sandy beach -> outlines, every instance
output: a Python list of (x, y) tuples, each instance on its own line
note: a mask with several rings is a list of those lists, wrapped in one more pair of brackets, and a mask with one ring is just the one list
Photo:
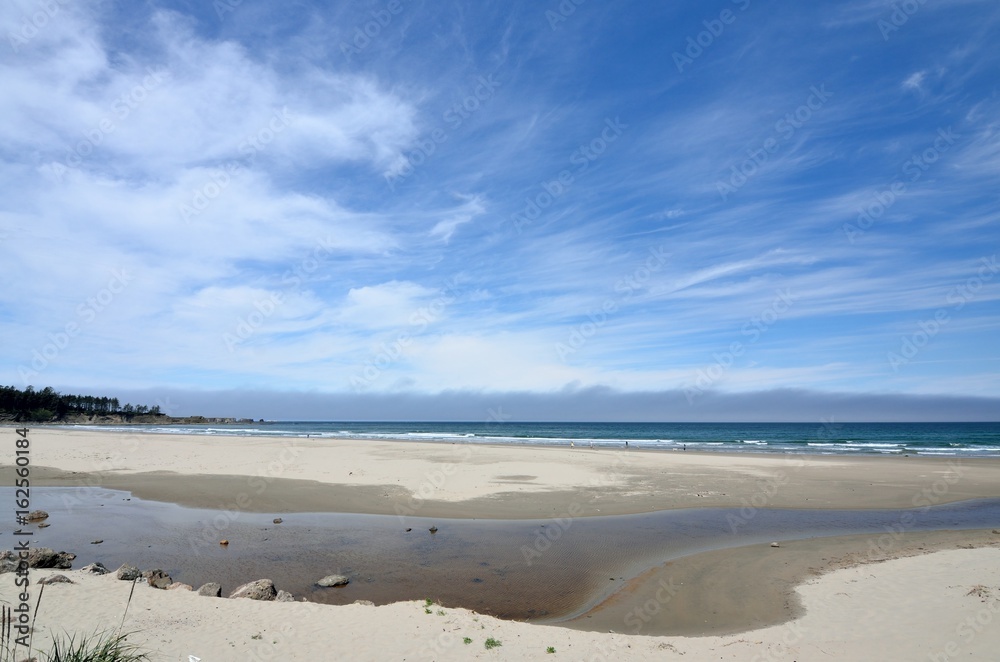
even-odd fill
[[(802, 601), (806, 614), (793, 621), (736, 635), (693, 637), (650, 637), (617, 632), (604, 634), (498, 620), (461, 609), (434, 609), (427, 615), (423, 603), (407, 602), (379, 607), (356, 605), (333, 607), (303, 603), (269, 603), (201, 597), (186, 591), (163, 591), (138, 584), (125, 621), (124, 632), (134, 632), (129, 641), (156, 652), (154, 660), (268, 660), (598, 660), (823, 660), (900, 660), (991, 659), (1000, 645), (1000, 548), (953, 550), (833, 571), (797, 587), (794, 592)], [(129, 595), (130, 585), (111, 576), (93, 577), (76, 570), (63, 572), (76, 583), (47, 586), (37, 622), (36, 643), (44, 647), (49, 636), (67, 631), (88, 633), (118, 627)], [(9, 582), (3, 582), (0, 595), (6, 602), (15, 598)], [(491, 637), (502, 644), (488, 651), (484, 644)], [(35, 571), (34, 578), (49, 576), (55, 571)]]
[(632, 451), (383, 441), (172, 435), (37, 428), (32, 430), (33, 485), (70, 486), (93, 485), (128, 490), (143, 498), (206, 508), (233, 507), (252, 512), (348, 512), (374, 514), (418, 514), (424, 517), (519, 518), (563, 517), (572, 505), (576, 516), (628, 514), (691, 507), (850, 508), (913, 508), (978, 498), (1000, 497), (1000, 458), (964, 459), (929, 457), (863, 457)]
[[(157, 660), (336, 659), (668, 659), (684, 654), (686, 659), (920, 659), (938, 651), (943, 659), (995, 650), (1000, 640), (994, 619), (1000, 610), (1000, 534), (984, 529), (815, 538), (719, 549), (670, 560), (638, 573), (581, 618), (554, 626), (503, 621), (461, 609), (435, 607), (426, 615), (423, 603), (405, 602), (382, 606), (226, 601), (142, 586), (137, 588), (125, 627)], [(1000, 459), (963, 460), (916, 457), (846, 457), (708, 454), (376, 441), (185, 436), (38, 428), (30, 432), (33, 487), (115, 487), (147, 500), (259, 513), (335, 512), (489, 519), (520, 519), (604, 516), (698, 507), (763, 508), (848, 509), (920, 508), (971, 499), (1000, 497)], [(65, 570), (76, 584), (47, 586), (38, 619), (38, 642), (60, 630), (90, 632), (121, 621), (129, 583)], [(649, 636), (649, 629), (670, 622), (672, 636)], [(4, 580), (0, 597), (13, 603), (13, 582)], [(504, 645), (487, 651), (488, 636)], [(11, 485), (12, 473), (4, 471), (2, 484)], [(51, 572), (37, 569), (32, 581)]]

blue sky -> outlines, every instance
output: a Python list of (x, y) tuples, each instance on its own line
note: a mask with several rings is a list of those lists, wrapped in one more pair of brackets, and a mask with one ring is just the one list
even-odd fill
[(1000, 401), (1000, 201), (1000, 6), (990, 0), (810, 3), (752, 0), (696, 2), (299, 2), (287, 5), (248, 0), (125, 3), (13, 0), (0, 9), (0, 240), (5, 288), (0, 289), (0, 360), (7, 384), (107, 390), (300, 391), (384, 398), (389, 394), (447, 397), (456, 393), (672, 392), (695, 411), (704, 398), (790, 389), (803, 392), (987, 398), (986, 412)]

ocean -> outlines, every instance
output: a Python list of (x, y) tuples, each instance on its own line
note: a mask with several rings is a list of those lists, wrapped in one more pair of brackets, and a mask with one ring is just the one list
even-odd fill
[(270, 422), (229, 425), (189, 425), (77, 426), (85, 429), (196, 435), (306, 437), (328, 439), (376, 439), (429, 442), (508, 445), (570, 446), (604, 448), (622, 447), (669, 452), (708, 451), (762, 453), (798, 453), (828, 455), (912, 455), (972, 457), (1000, 456), (1000, 423), (744, 423), (535, 423), (502, 421), (488, 422)]

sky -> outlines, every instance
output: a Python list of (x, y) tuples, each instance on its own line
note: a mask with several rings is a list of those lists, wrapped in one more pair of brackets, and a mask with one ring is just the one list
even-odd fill
[(175, 413), (307, 418), (351, 418), (340, 403), (352, 402), (363, 417), (470, 418), (506, 400), (513, 418), (720, 419), (735, 416), (787, 420), (834, 412), (841, 417), (1000, 419), (1000, 6), (992, 0), (794, 2), (790, 0), (488, 2), (397, 0), (272, 3), (256, 0), (9, 0), (0, 7), (0, 367), (4, 384), (180, 401)]

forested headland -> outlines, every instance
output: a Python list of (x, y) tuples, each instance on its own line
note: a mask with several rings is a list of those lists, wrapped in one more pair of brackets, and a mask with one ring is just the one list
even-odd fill
[(201, 416), (179, 418), (165, 415), (159, 405), (121, 403), (117, 397), (71, 394), (61, 394), (49, 386), (37, 391), (31, 385), (22, 390), (12, 386), (0, 386), (0, 422), (33, 423), (71, 423), (76, 424), (99, 423), (134, 423), (138, 424), (161, 423), (236, 423), (238, 419), (226, 418), (208, 418)]

